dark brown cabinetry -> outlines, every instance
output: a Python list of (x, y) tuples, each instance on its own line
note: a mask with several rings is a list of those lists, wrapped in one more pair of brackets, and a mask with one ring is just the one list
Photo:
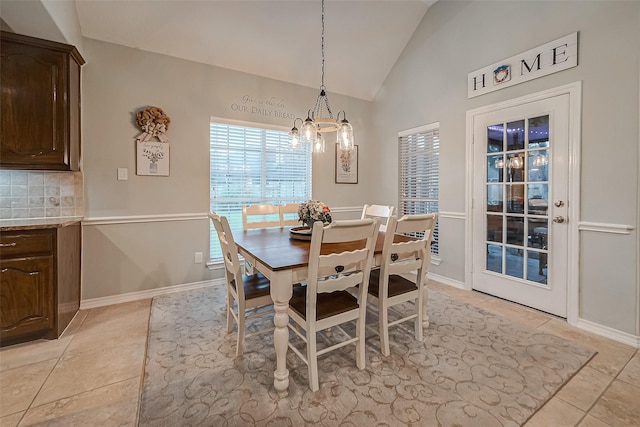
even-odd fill
[(17, 231), (5, 231), (0, 234), (0, 345), (4, 346), (37, 338), (57, 338), (64, 330), (79, 308), (80, 292), (80, 224), (76, 223), (63, 227)]
[(84, 64), (84, 60), (73, 46), (6, 32), (0, 32), (0, 112), (0, 167), (14, 169), (57, 170), (74, 171), (79, 170), (80, 146), (80, 67)]

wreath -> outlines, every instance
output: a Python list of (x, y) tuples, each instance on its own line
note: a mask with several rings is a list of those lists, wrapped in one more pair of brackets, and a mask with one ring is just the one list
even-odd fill
[(165, 134), (168, 129), (170, 123), (170, 119), (160, 107), (149, 107), (136, 113), (136, 121), (137, 125), (144, 132), (135, 139), (139, 141), (147, 141), (152, 137), (157, 137), (162, 142), (168, 142), (169, 140)]

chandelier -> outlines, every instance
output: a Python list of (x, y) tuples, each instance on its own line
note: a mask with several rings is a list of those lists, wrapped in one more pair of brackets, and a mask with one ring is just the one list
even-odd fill
[[(307, 117), (304, 121), (300, 118), (294, 119), (294, 125), (290, 132), (292, 147), (298, 147), (303, 143), (311, 144), (313, 148), (313, 152), (325, 152), (325, 142), (323, 134), (330, 132), (337, 132), (337, 137), (336, 141), (339, 145), (340, 149), (344, 151), (351, 151), (354, 147), (353, 129), (351, 124), (347, 121), (345, 112), (340, 110), (334, 119), (330, 106), (324, 83), (325, 67), (325, 15), (324, 0), (322, 0), (321, 29), (321, 81), (320, 92), (316, 100), (314, 108), (308, 110)], [(295, 126), (298, 120), (301, 124), (300, 130)], [(342, 120), (339, 119), (342, 113)]]

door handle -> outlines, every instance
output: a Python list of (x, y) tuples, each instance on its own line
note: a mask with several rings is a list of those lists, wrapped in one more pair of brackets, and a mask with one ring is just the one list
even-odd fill
[(553, 222), (556, 223), (563, 223), (565, 222), (565, 218), (562, 216), (557, 216), (553, 218)]

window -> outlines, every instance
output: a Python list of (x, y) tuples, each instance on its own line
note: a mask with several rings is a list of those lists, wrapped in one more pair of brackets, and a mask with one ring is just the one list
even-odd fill
[[(232, 230), (242, 230), (242, 205), (265, 203), (277, 204), (302, 202), (311, 199), (312, 177), (311, 146), (292, 149), (287, 130), (258, 124), (242, 123), (232, 123), (212, 118), (210, 125), (210, 210), (227, 217)], [(210, 249), (211, 259), (221, 259), (220, 246), (215, 231), (210, 224)]]
[[(407, 214), (438, 213), (439, 209), (438, 203), (439, 193), (439, 122), (405, 131), (399, 133), (399, 191), (400, 197), (398, 205), (398, 217)], [(438, 224), (436, 224), (433, 235), (432, 253), (438, 255)]]

